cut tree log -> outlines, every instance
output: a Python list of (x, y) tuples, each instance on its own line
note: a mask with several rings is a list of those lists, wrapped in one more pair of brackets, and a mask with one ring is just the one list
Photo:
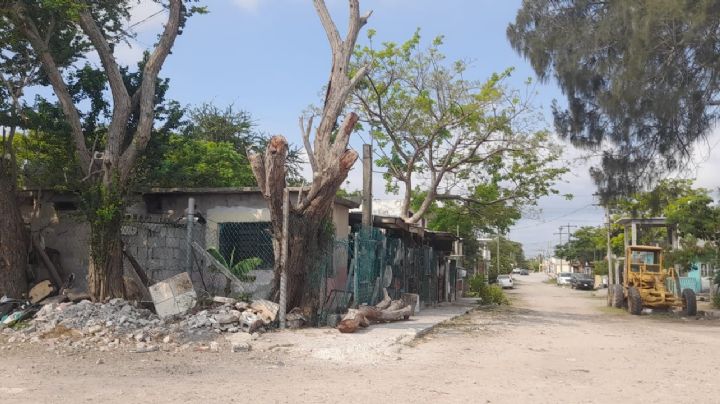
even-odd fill
[(382, 301), (375, 305), (375, 309), (376, 308), (380, 310), (383, 310), (388, 308), (392, 302), (392, 300), (389, 295), (386, 288), (383, 288), (384, 297)]
[(412, 311), (412, 306), (408, 305), (400, 309), (392, 311), (386, 310), (380, 311), (380, 316), (378, 320), (383, 321), (397, 321), (403, 319), (408, 320), (410, 316)]
[[(390, 310), (382, 310), (372, 306), (363, 305), (356, 309), (350, 309), (348, 312), (338, 324), (337, 329), (342, 333), (354, 333), (360, 327), (367, 327), (370, 322), (382, 322), (404, 320), (409, 319), (413, 309), (409, 304), (396, 309)], [(393, 304), (397, 305), (401, 301), (394, 301)]]
[(337, 329), (342, 333), (354, 333), (360, 327), (365, 327), (369, 326), (369, 322), (362, 312), (356, 309), (350, 309), (346, 315), (344, 316), (342, 321), (338, 324)]
[(386, 308), (383, 310), (388, 311), (395, 311), (400, 309), (406, 306), (407, 304), (401, 300), (393, 300), (390, 305)]

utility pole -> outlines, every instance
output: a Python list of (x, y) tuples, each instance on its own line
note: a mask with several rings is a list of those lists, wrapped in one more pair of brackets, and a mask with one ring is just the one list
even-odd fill
[(498, 226), (497, 233), (497, 246), (496, 250), (497, 258), (497, 273), (499, 276), (500, 272), (500, 229)]
[(368, 144), (363, 144), (363, 178), (362, 225), (363, 228), (370, 228), (372, 225), (372, 145)]
[[(568, 223), (569, 224), (560, 226), (561, 236), (559, 237), (562, 237), (562, 228), (567, 228), (567, 242), (569, 243), (572, 235), (571, 228), (575, 228), (579, 227), (575, 225), (571, 225)], [(572, 266), (568, 269), (571, 271), (572, 270)], [(561, 260), (561, 269), (562, 267), (562, 258)], [(569, 265), (571, 265), (570, 261), (569, 260)], [(562, 240), (561, 243), (562, 245)]]
[[(558, 235), (559, 237), (559, 242), (558, 246), (561, 245), (562, 245), (562, 237), (564, 233), (563, 230), (564, 226), (560, 226), (559, 228), (559, 232), (557, 233), (553, 233), (554, 235)], [(563, 272), (563, 261), (562, 257), (559, 257), (560, 261), (560, 272)]]
[(614, 284), (613, 274), (614, 270), (613, 265), (611, 243), (611, 227), (609, 211), (609, 207), (607, 205), (605, 208), (605, 213), (607, 233), (606, 241), (607, 253), (608, 277), (608, 286)]

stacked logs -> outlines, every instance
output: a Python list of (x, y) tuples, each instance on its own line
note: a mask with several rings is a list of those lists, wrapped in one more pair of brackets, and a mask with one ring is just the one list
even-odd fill
[(360, 327), (368, 327), (371, 322), (382, 322), (406, 320), (413, 314), (413, 306), (401, 300), (392, 300), (388, 294), (386, 289), (383, 289), (384, 296), (383, 300), (374, 306), (362, 305), (355, 309), (349, 309), (348, 313), (343, 317), (342, 321), (338, 324), (337, 329), (342, 333), (354, 333)]

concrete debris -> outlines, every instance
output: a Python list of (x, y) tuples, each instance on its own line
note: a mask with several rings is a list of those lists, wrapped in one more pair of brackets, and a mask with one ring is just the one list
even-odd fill
[(251, 303), (250, 308), (254, 310), (258, 313), (265, 324), (269, 324), (275, 321), (279, 308), (278, 304), (270, 301), (259, 299), (261, 300), (255, 300)]
[(237, 300), (233, 298), (220, 296), (217, 296), (213, 297), (213, 302), (224, 304), (228, 304), (233, 305), (237, 303)]
[(162, 318), (166, 318), (171, 316), (185, 313), (195, 306), (197, 302), (197, 295), (193, 287), (191, 279), (187, 273), (181, 273), (163, 281), (157, 283), (149, 287), (149, 291), (153, 301), (157, 314)]
[(304, 316), (302, 310), (298, 307), (296, 307), (287, 314), (286, 319), (288, 328), (301, 328), (307, 320)]
[(245, 342), (240, 342), (236, 343), (231, 344), (231, 351), (234, 352), (247, 352), (251, 350), (251, 347), (249, 343)]
[(215, 299), (209, 307), (191, 309), (189, 313), (170, 316), (163, 318), (138, 304), (115, 298), (105, 303), (94, 303), (88, 300), (82, 300), (76, 303), (69, 302), (49, 303), (41, 307), (34, 316), (13, 327), (0, 329), (0, 347), (4, 350), (6, 344), (34, 343), (46, 346), (50, 350), (68, 353), (79, 353), (92, 350), (101, 352), (120, 351), (141, 353), (158, 351), (175, 352), (190, 350), (217, 352), (223, 349), (221, 343), (215, 342), (219, 335), (234, 336), (233, 340), (227, 339), (233, 352), (250, 351), (250, 342), (258, 338), (276, 318), (278, 305), (269, 301), (239, 302), (234, 299)]

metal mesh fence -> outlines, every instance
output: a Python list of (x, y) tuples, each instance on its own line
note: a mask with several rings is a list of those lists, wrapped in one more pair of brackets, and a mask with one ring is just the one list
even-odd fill
[[(128, 253), (134, 257), (150, 278), (156, 281), (163, 280), (182, 272), (189, 271), (197, 291), (208, 296), (221, 295), (238, 297), (242, 295), (269, 296), (274, 280), (274, 265), (277, 258), (270, 222), (218, 222), (202, 219), (195, 221), (189, 226), (185, 220), (169, 222), (144, 220), (129, 221), (123, 228), (123, 238)], [(323, 323), (327, 314), (340, 314), (352, 303), (373, 305), (383, 298), (382, 288), (386, 287), (392, 299), (399, 299), (403, 293), (417, 293), (423, 303), (432, 304), (442, 298), (445, 279), (437, 279), (441, 254), (429, 246), (419, 244), (410, 237), (403, 238), (376, 228), (360, 229), (350, 234), (348, 240), (335, 240), (336, 230), (329, 225), (321, 228), (316, 237), (318, 242), (309, 247), (307, 264), (308, 278), (306, 287), (316, 291), (321, 304), (318, 322)], [(457, 281), (456, 274), (452, 267), (447, 280), (452, 286)], [(303, 224), (291, 222), (291, 228)]]
[[(195, 284), (211, 295), (235, 295), (256, 293), (260, 289), (266, 288), (269, 290), (275, 258), (271, 231), (269, 222), (220, 222), (206, 221), (204, 224), (196, 223), (191, 226), (190, 235), (190, 258), (191, 276)], [(233, 283), (233, 277), (240, 281)]]
[(376, 228), (358, 230), (352, 237), (351, 272), (358, 275), (353, 278), (353, 292), (358, 296), (355, 300), (356, 304), (376, 304), (382, 297), (382, 287), (387, 287), (388, 292), (393, 299), (399, 299), (402, 293), (418, 293), (422, 302), (432, 304), (439, 301), (441, 286), (437, 274), (440, 263), (439, 254), (431, 246), (417, 245), (397, 237), (389, 237)]

